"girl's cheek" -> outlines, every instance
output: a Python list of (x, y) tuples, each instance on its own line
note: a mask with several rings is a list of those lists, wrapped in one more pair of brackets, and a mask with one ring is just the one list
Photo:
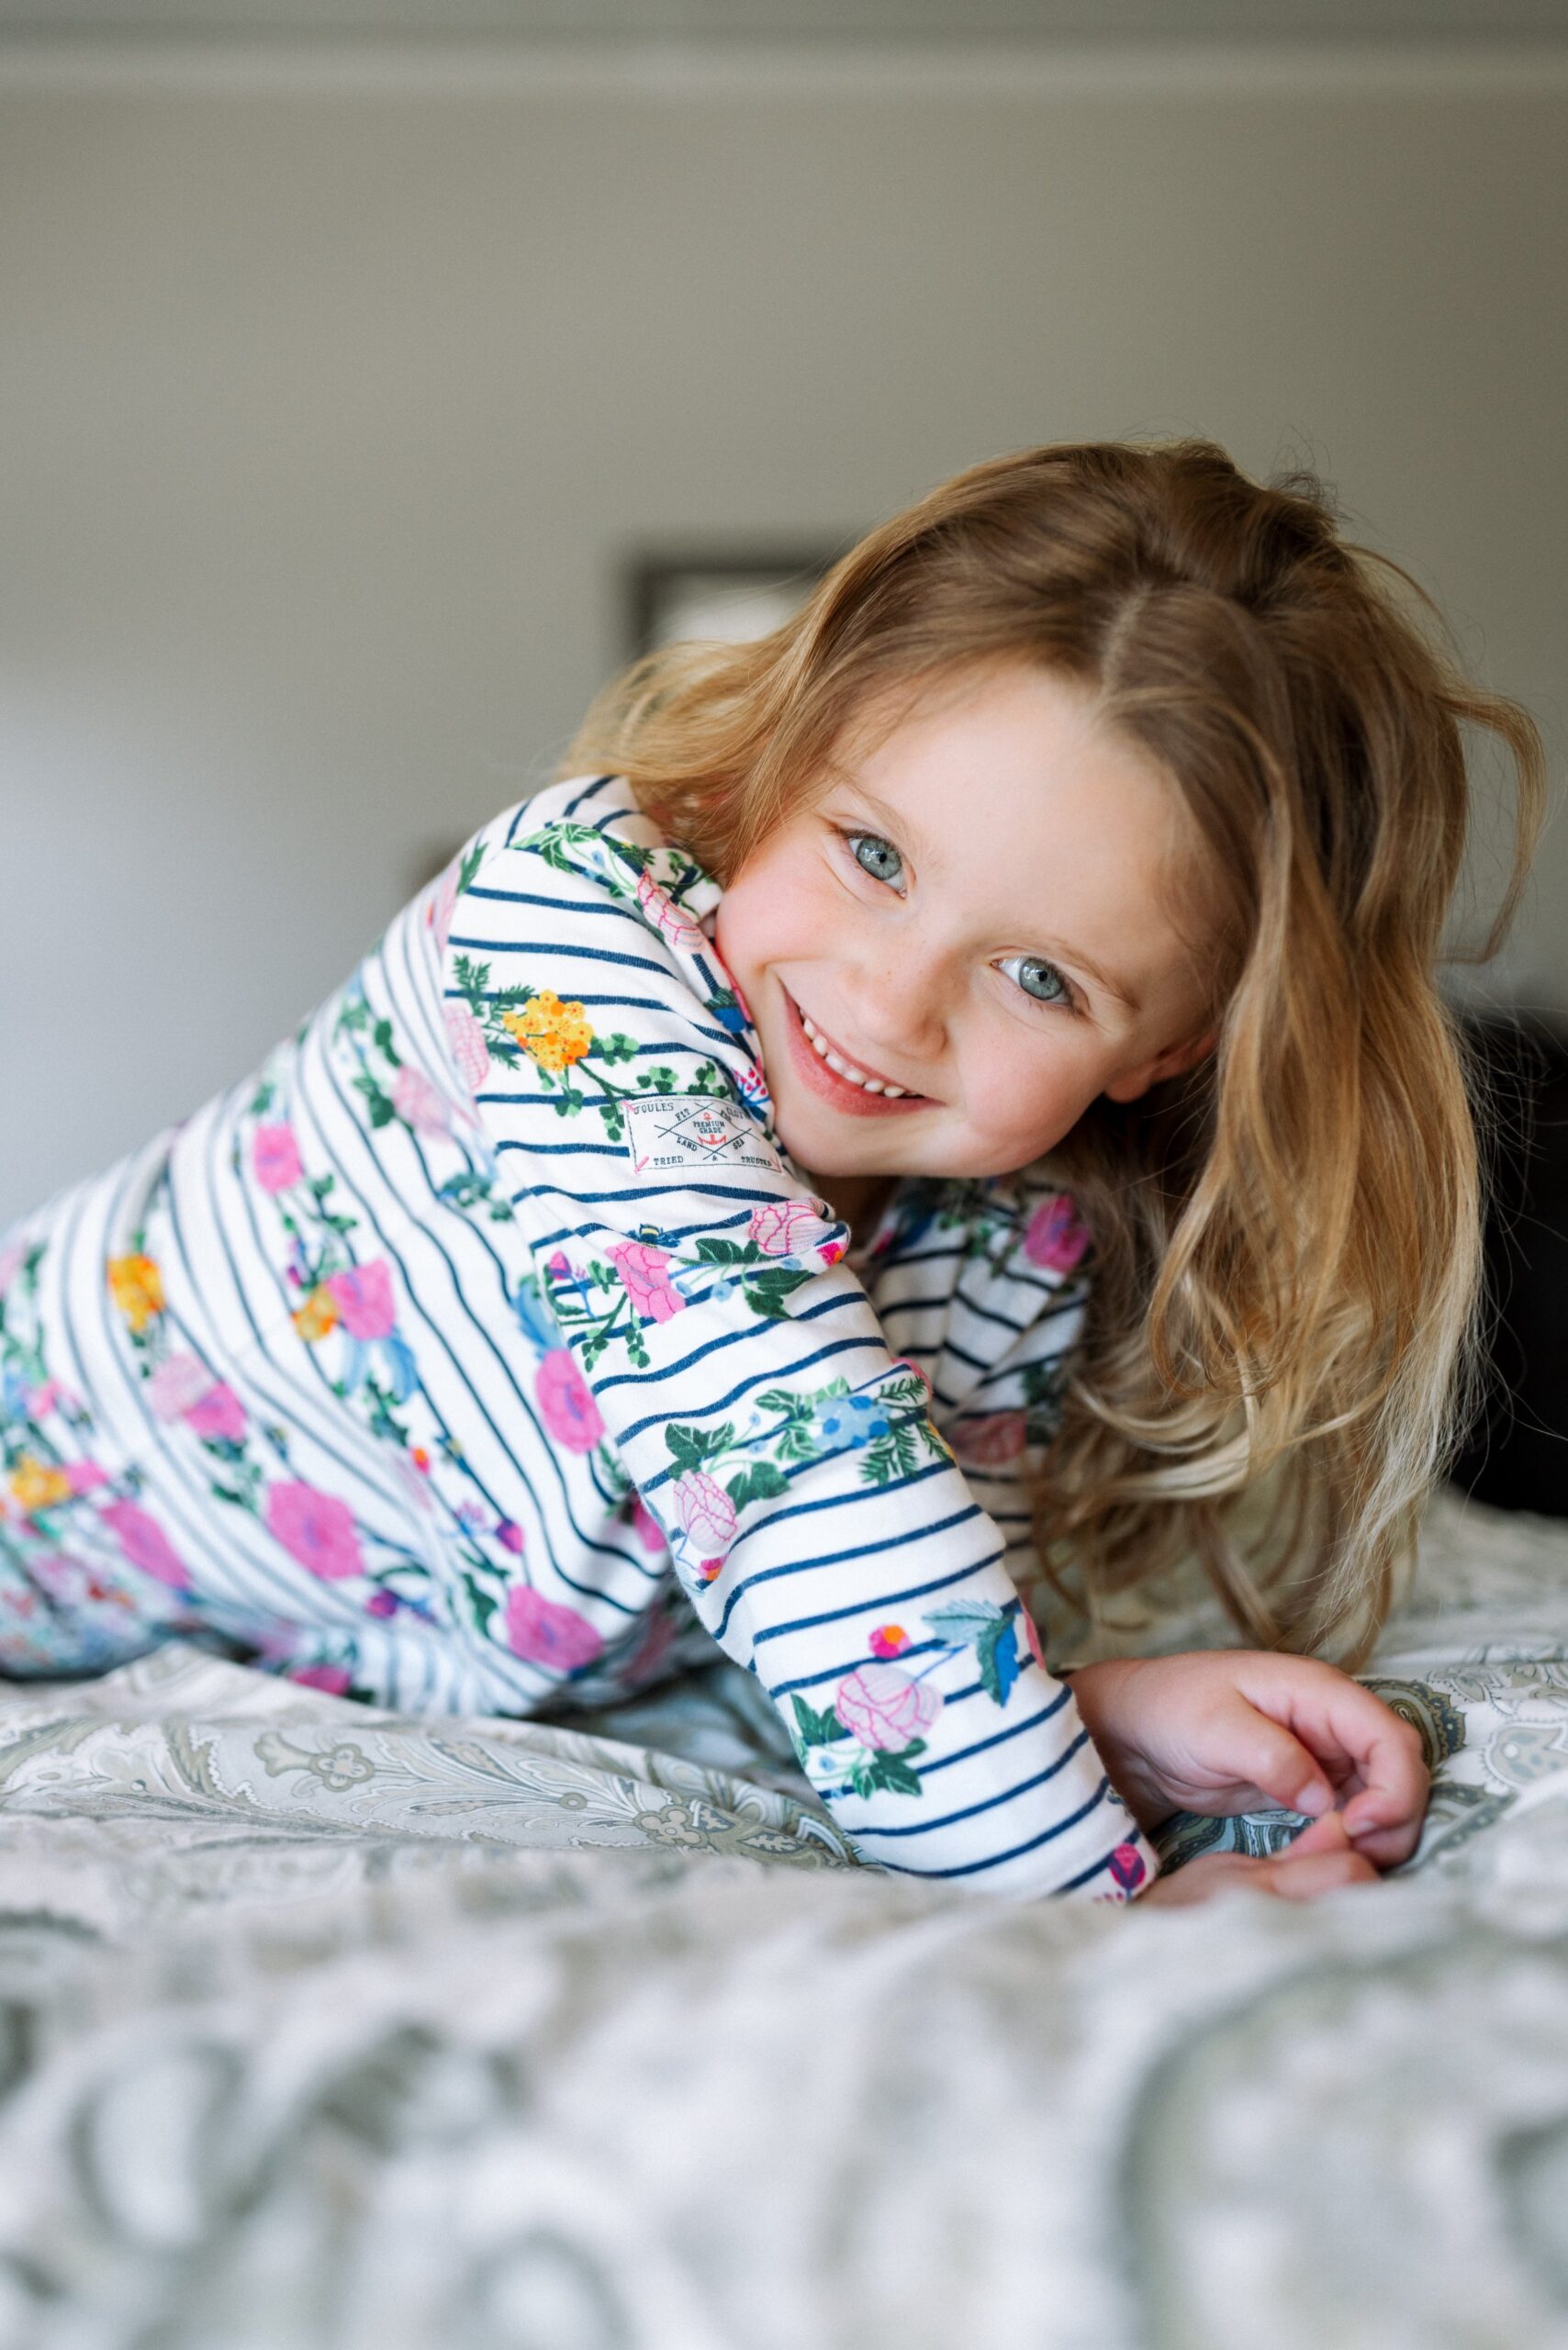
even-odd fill
[(965, 1096), (970, 1125), (1011, 1156), (1013, 1166), (1024, 1166), (1061, 1139), (1086, 1109), (1095, 1091), (1083, 1072), (1041, 1069), (1036, 1057), (1025, 1067), (965, 1071)]

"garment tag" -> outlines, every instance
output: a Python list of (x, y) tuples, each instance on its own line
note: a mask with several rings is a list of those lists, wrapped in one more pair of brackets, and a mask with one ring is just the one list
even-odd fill
[(686, 1172), (697, 1167), (782, 1171), (778, 1157), (746, 1111), (733, 1102), (706, 1094), (649, 1097), (626, 1101), (622, 1104), (633, 1169), (640, 1173)]

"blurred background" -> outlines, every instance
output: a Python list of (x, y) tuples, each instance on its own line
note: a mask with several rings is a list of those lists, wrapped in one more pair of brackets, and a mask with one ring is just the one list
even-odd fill
[[(1561, 762), (1568, 489), (1562, 409), (1568, 376), (1568, 0), (0, 0), (0, 1225), (233, 1081), (335, 982), (438, 858), (488, 814), (547, 780), (593, 691), (643, 635), (723, 610), (750, 626), (815, 563), (960, 465), (1040, 439), (1189, 431), (1215, 436), (1254, 471), (1312, 463), (1333, 483), (1359, 536), (1405, 563), (1442, 604), (1473, 671), (1530, 705)], [(1568, 829), (1556, 825), (1510, 951), (1472, 997), (1551, 1021), (1568, 1011)], [(1500, 816), (1484, 824), (1473, 884), (1481, 910), (1496, 880)]]

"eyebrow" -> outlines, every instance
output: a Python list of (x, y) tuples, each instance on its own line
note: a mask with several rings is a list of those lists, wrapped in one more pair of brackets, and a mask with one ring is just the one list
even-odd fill
[[(1052, 956), (1042, 956), (1039, 959), (1051, 960), (1058, 957), (1066, 966), (1081, 972), (1135, 1018), (1143, 1011), (1140, 1000), (1084, 952), (1058, 946)], [(890, 834), (906, 839), (918, 858), (924, 859), (925, 845), (906, 818), (860, 781), (840, 771), (838, 778), (841, 788), (856, 795), (889, 829)]]

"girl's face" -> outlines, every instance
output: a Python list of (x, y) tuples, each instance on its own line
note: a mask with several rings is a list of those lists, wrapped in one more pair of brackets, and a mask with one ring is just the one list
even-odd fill
[(1195, 957), (1208, 942), (1202, 901), (1182, 908), (1180, 933), (1170, 912), (1170, 877), (1187, 842), (1178, 791), (1153, 762), (1099, 722), (1092, 695), (1061, 677), (1020, 666), (982, 672), (922, 702), (866, 750), (842, 749), (814, 801), (775, 829), (736, 875), (718, 907), (715, 944), (747, 1002), (759, 1034), (780, 1137), (797, 1163), (840, 1202), (875, 1176), (985, 1177), (1021, 1169), (1060, 1140), (1100, 1094), (1124, 1102), (1196, 1061), (1213, 1045)]

